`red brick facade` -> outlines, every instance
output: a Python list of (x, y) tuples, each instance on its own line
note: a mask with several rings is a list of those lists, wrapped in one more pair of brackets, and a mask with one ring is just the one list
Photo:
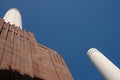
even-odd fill
[(18, 29), (20, 28), (15, 27), (15, 25), (10, 25), (9, 23), (5, 23), (3, 19), (0, 19), (0, 80), (73, 80), (72, 76), (63, 59), (57, 52), (42, 45), (38, 43), (37, 42), (35, 38), (33, 33), (29, 32), (27, 32), (24, 30)]

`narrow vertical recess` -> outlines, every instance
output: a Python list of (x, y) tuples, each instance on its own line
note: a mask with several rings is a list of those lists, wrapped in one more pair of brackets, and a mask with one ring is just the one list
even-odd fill
[(58, 73), (56, 69), (56, 67), (54, 61), (52, 57), (53, 53), (52, 55), (50, 49), (49, 51), (49, 55), (50, 57), (55, 70), (58, 80), (60, 80), (59, 74)]
[(65, 62), (64, 61), (60, 55), (60, 59), (63, 65), (66, 66)]
[(5, 52), (6, 42), (7, 35), (8, 33), (9, 23), (5, 23), (3, 27), (2, 32), (0, 36), (1, 39), (2, 37), (1, 42), (1, 47), (2, 45), (1, 50), (1, 56), (0, 65), (0, 69), (3, 69), (7, 67), (5, 66), (4, 68), (5, 63), (6, 64), (2, 59), (4, 59), (4, 54), (3, 53)]
[(0, 35), (2, 30), (4, 24), (4, 20), (2, 19), (0, 19)]
[(60, 57), (59, 55), (56, 55), (57, 58), (59, 63), (61, 64), (62, 60), (61, 62)]
[(56, 62), (58, 63), (58, 60), (56, 54), (53, 54), (55, 61)]
[(24, 57), (25, 59), (24, 54), (24, 41), (22, 35), (19, 40), (20, 40), (21, 53), (20, 56), (21, 61), (20, 62), (21, 66), (20, 69), (22, 74), (24, 74), (25, 70), (24, 59), (25, 61)]
[[(1, 64), (2, 56), (3, 52), (2, 54), (4, 46), (5, 42), (6, 41), (1, 38), (0, 39), (0, 66)], [(1, 34), (3, 26), (5, 25), (4, 22), (4, 20), (2, 19), (0, 19), (0, 38), (2, 35)]]

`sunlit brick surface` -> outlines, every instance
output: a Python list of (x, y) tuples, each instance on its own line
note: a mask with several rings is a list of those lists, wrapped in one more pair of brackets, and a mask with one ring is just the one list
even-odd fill
[[(29, 32), (27, 32), (24, 30), (19, 29), (18, 27), (13, 27), (16, 25), (10, 25), (9, 23), (5, 23), (3, 19), (0, 19), (0, 71), (6, 70), (10, 71), (8, 73), (4, 74), (0, 73), (0, 79), (2, 75), (2, 79), (4, 80), (8, 80), (6, 79), (11, 78), (11, 80), (73, 80), (73, 79), (70, 72), (65, 63), (63, 59), (57, 52), (42, 45), (38, 43), (37, 42), (35, 38), (33, 33)], [(32, 78), (31, 79), (29, 78), (27, 79), (21, 76), (22, 75), (27, 75)], [(21, 74), (18, 75), (12, 73), (12, 72), (15, 71)], [(4, 76), (9, 77), (4, 79)]]

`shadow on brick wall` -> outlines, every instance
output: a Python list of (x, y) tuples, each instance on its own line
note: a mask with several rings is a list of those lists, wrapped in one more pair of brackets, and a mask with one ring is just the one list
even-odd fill
[(36, 77), (33, 78), (27, 75), (23, 75), (18, 72), (19, 71), (14, 71), (10, 69), (11, 70), (0, 70), (0, 80), (43, 80), (45, 79), (41, 79)]

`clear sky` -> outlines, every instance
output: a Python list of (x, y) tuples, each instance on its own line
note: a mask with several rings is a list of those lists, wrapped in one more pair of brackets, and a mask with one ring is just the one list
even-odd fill
[(103, 78), (96, 69), (90, 61), (87, 56), (87, 53), (88, 49), (94, 47), (98, 49), (114, 63), (119, 67), (120, 67), (120, 0), (0, 0), (0, 17), (4, 17), (3, 16), (7, 10), (14, 7), (19, 9), (22, 15), (23, 25), (23, 29), (25, 29), (34, 33), (38, 42), (48, 47), (57, 51), (63, 57), (71, 72), (75, 80), (103, 80)]

